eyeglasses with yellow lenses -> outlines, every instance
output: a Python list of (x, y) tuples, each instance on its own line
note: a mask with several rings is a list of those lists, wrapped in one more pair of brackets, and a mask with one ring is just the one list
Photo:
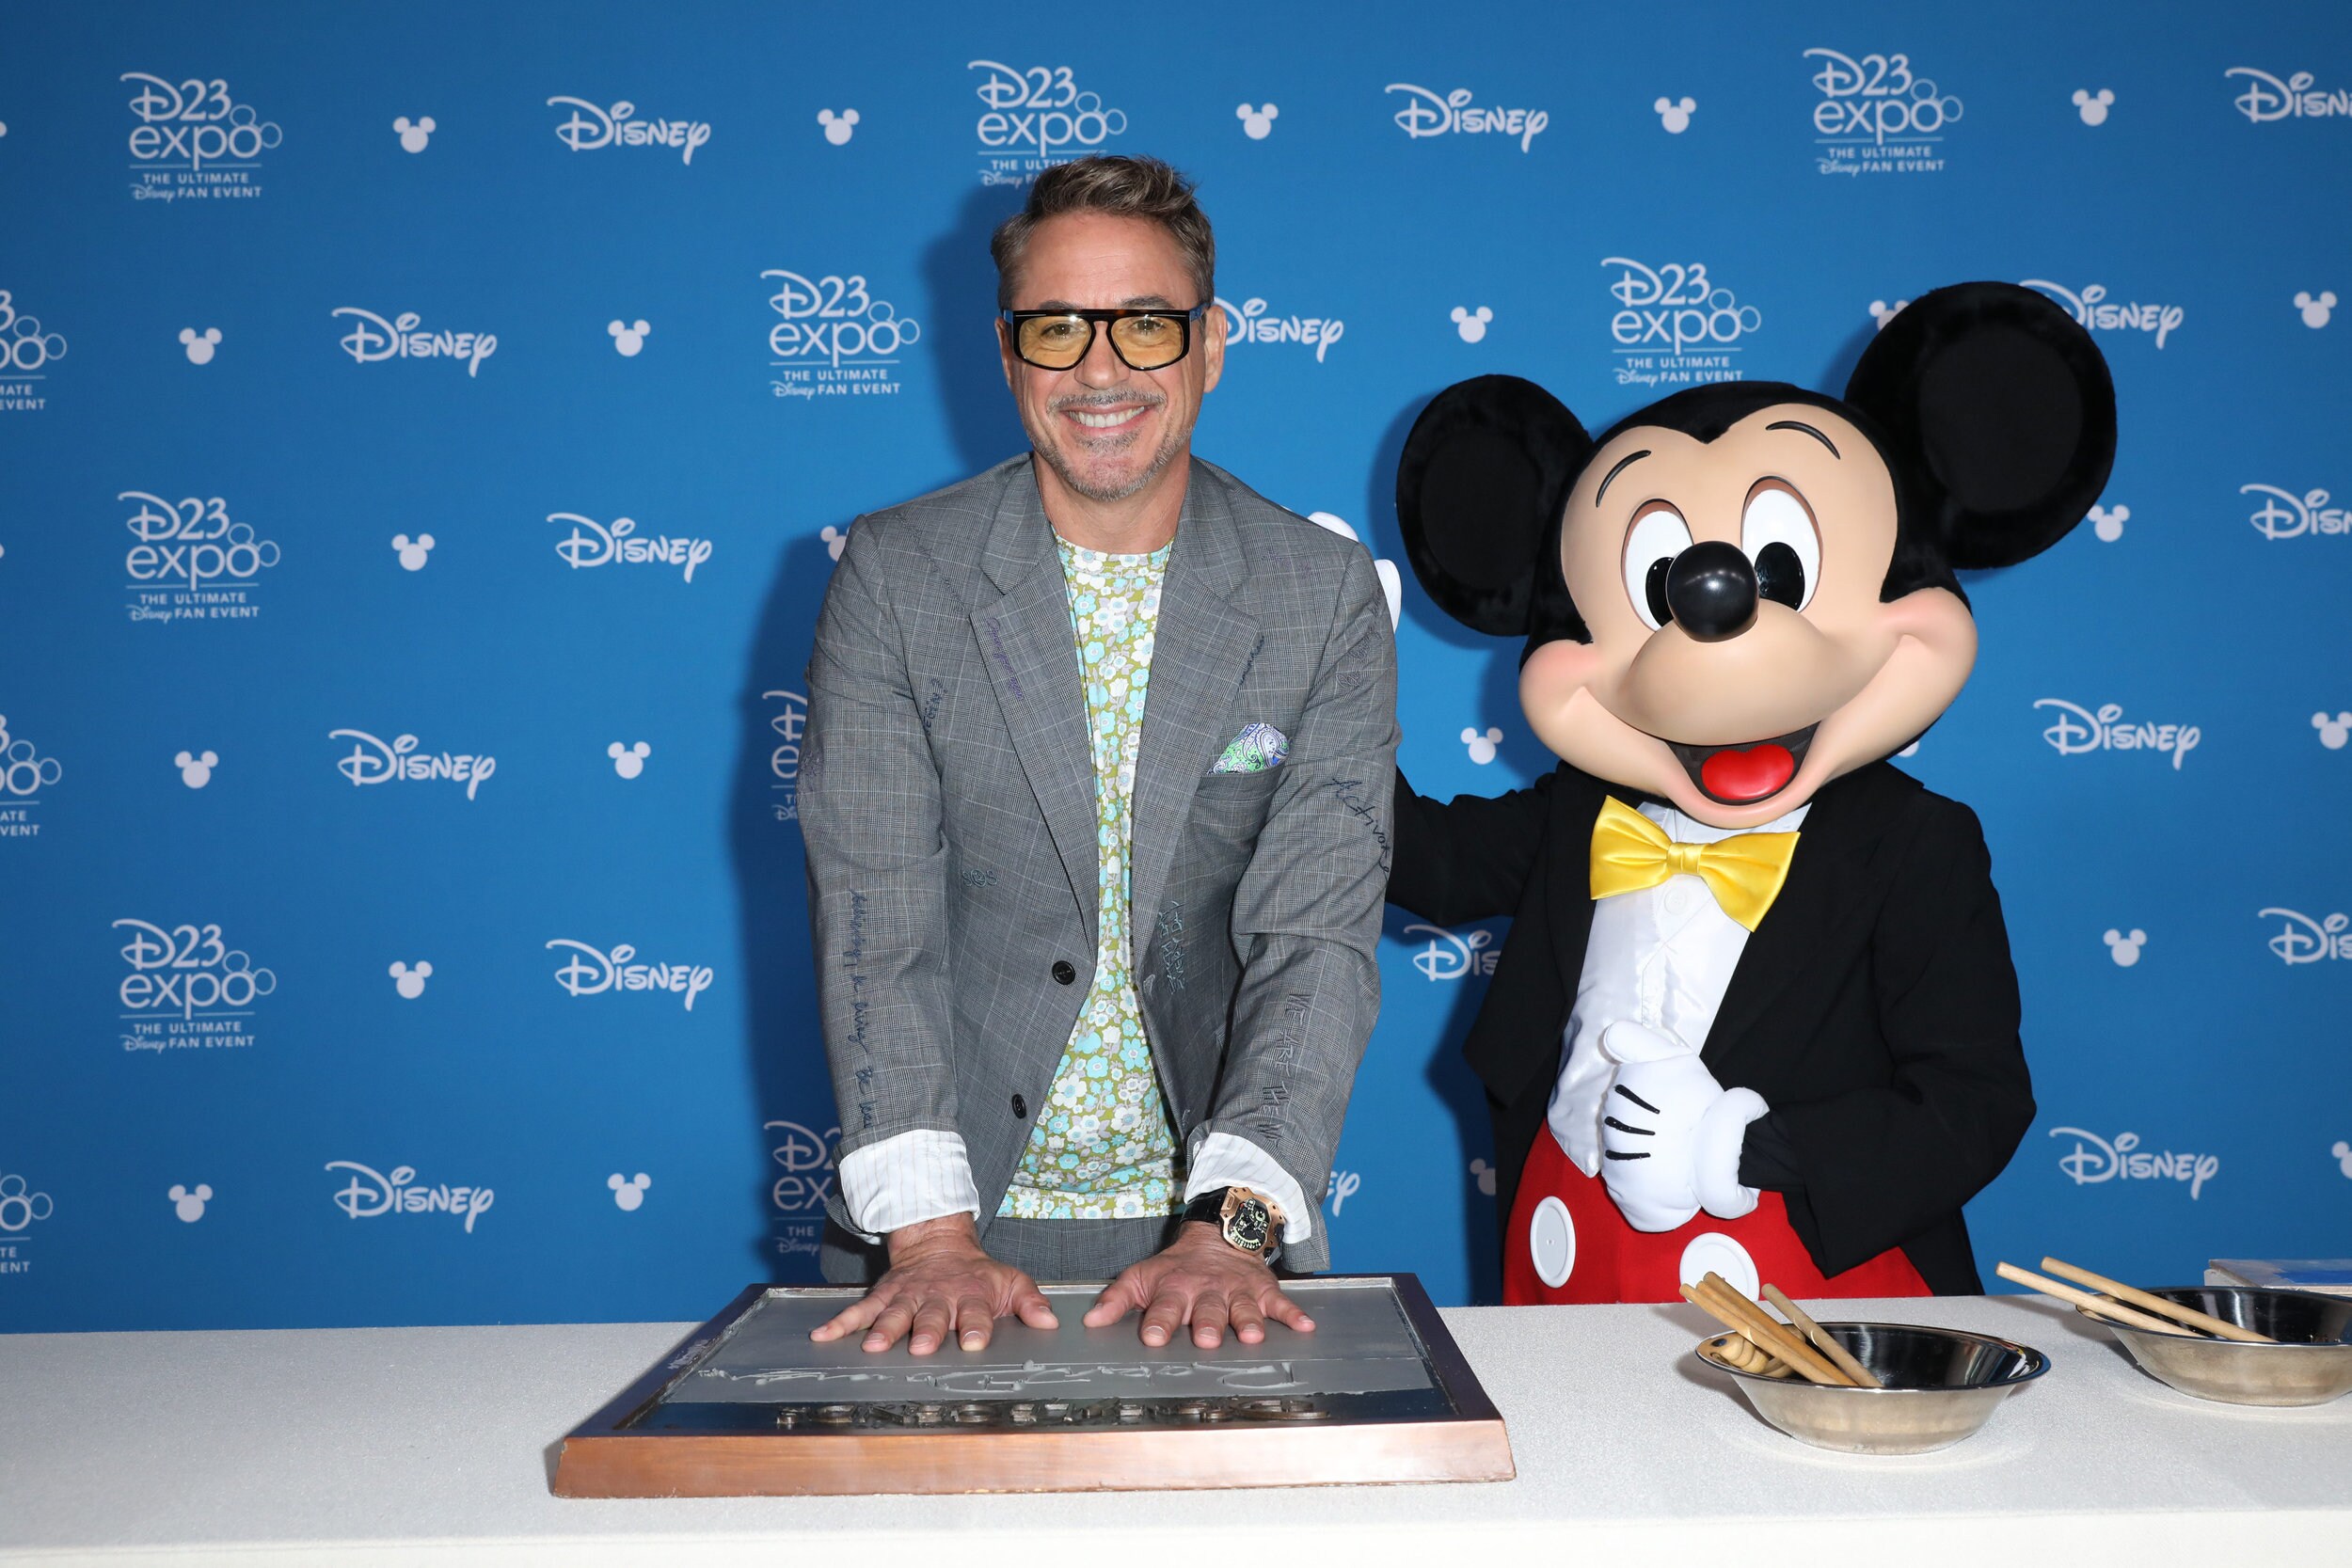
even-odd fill
[(1211, 307), (1202, 304), (1184, 311), (1171, 309), (1086, 309), (1000, 311), (1000, 318), (1007, 324), (1017, 357), (1033, 367), (1059, 371), (1078, 366), (1091, 350), (1098, 326), (1106, 326), (1114, 355), (1129, 368), (1141, 371), (1163, 369), (1183, 359), (1191, 348), (1192, 326)]

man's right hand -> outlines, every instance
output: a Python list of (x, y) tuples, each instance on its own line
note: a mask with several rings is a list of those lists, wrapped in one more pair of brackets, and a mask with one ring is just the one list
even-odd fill
[(825, 1343), (865, 1329), (864, 1351), (882, 1352), (905, 1337), (914, 1355), (930, 1355), (952, 1336), (965, 1352), (986, 1348), (996, 1318), (1014, 1314), (1032, 1328), (1052, 1329), (1058, 1323), (1046, 1298), (1025, 1273), (990, 1258), (978, 1244), (972, 1216), (961, 1213), (922, 1222), (890, 1232), (886, 1240), (892, 1267), (864, 1298), (811, 1332), (811, 1339)]

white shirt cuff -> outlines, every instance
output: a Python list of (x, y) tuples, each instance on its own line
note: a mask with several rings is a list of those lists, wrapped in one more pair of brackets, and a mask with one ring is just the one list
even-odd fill
[(964, 1141), (959, 1132), (920, 1128), (866, 1145), (840, 1157), (837, 1169), (843, 1203), (856, 1230), (880, 1237), (898, 1228), (961, 1212), (979, 1218), (979, 1206)]
[(1297, 1182), (1273, 1157), (1248, 1140), (1221, 1132), (1210, 1132), (1193, 1152), (1185, 1191), (1186, 1201), (1205, 1192), (1227, 1186), (1244, 1186), (1271, 1197), (1286, 1218), (1282, 1240), (1284, 1246), (1296, 1246), (1313, 1236), (1314, 1205), (1308, 1202)]

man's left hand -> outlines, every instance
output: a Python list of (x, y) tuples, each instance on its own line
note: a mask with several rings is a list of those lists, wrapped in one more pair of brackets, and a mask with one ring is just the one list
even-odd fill
[(1265, 1338), (1264, 1321), (1270, 1318), (1301, 1332), (1312, 1332), (1315, 1323), (1284, 1291), (1265, 1263), (1226, 1243), (1210, 1225), (1192, 1221), (1182, 1226), (1178, 1239), (1161, 1252), (1125, 1270), (1107, 1286), (1082, 1320), (1089, 1328), (1115, 1323), (1132, 1310), (1142, 1310), (1140, 1336), (1146, 1346), (1167, 1345), (1179, 1326), (1190, 1324), (1194, 1344), (1202, 1349), (1217, 1348), (1229, 1327), (1243, 1344), (1258, 1344)]

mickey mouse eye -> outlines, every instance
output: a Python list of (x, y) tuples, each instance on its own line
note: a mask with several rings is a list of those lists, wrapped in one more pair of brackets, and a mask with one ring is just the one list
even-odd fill
[(1751, 490), (1743, 512), (1741, 546), (1756, 567), (1758, 595), (1800, 611), (1806, 608), (1818, 586), (1820, 569), (1820, 545), (1813, 516), (1803, 499), (1785, 480), (1762, 479)]
[(1645, 502), (1636, 514), (1629, 530), (1623, 562), (1624, 580), (1630, 602), (1645, 625), (1655, 631), (1674, 619), (1666, 596), (1667, 575), (1674, 558), (1693, 543), (1686, 521), (1671, 504), (1661, 499)]

